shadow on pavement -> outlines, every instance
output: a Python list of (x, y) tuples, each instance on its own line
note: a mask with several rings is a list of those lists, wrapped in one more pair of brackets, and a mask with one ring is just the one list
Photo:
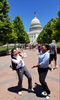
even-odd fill
[(42, 86), (36, 83), (35, 82), (34, 92), (35, 90), (34, 94), (35, 93), (37, 97), (45, 98), (47, 96), (41, 95), (42, 90), (43, 92)]
[[(40, 97), (43, 98), (47, 96), (42, 96), (41, 93), (43, 91), (42, 86), (36, 83), (35, 82), (34, 92), (32, 93), (36, 94), (37, 97)], [(19, 86), (16, 86), (8, 88), (8, 91), (16, 93), (19, 91), (17, 91), (18, 87)], [(22, 88), (22, 91), (27, 91), (28, 93), (28, 89)], [(30, 91), (29, 93), (31, 93)]]
[[(42, 90), (43, 92), (42, 86), (36, 83), (35, 82), (34, 92), (32, 93), (36, 94), (37, 97), (45, 98), (46, 96), (41, 95)], [(17, 90), (18, 86), (16, 86), (8, 88), (8, 91), (16, 93), (19, 92)], [(28, 89), (22, 88), (22, 91), (27, 91), (28, 93)], [(31, 93), (30, 91), (29, 93)]]
[[(18, 92), (18, 86), (16, 86), (8, 88), (8, 91), (16, 93)], [(28, 89), (22, 88), (22, 91), (28, 91)]]
[(8, 91), (12, 92), (17, 93), (17, 86), (12, 87), (8, 88)]

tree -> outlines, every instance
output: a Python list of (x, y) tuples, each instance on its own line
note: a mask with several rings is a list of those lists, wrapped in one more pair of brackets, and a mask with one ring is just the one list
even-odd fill
[(28, 35), (26, 31), (24, 31), (24, 35), (25, 43), (30, 43), (30, 41)]
[(57, 11), (58, 17), (57, 16), (56, 21), (55, 30), (53, 34), (53, 38), (58, 42), (60, 41), (60, 8), (58, 12)]
[(18, 38), (17, 39), (18, 43), (28, 43), (29, 41), (28, 35), (27, 34), (25, 30), (24, 29), (23, 21), (21, 19), (19, 15), (17, 15), (13, 21), (14, 23), (14, 32), (16, 33)]
[(9, 36), (9, 43), (15, 43), (16, 44), (17, 43), (17, 39), (18, 39), (17, 35), (14, 31), (14, 25), (13, 20), (11, 20), (12, 32)]
[(39, 42), (42, 43), (50, 43), (51, 42), (53, 38), (52, 37), (53, 31), (54, 33), (56, 23), (56, 19), (54, 18), (53, 18), (49, 21), (48, 22), (48, 23), (44, 26), (42, 31), (39, 35), (37, 39), (38, 44)]
[(9, 11), (10, 7), (10, 6), (7, 1), (8, 0), (0, 0), (0, 41), (4, 43), (5, 45), (5, 43), (9, 43), (10, 34), (12, 33), (12, 26), (10, 21), (10, 17), (12, 16), (8, 16)]
[(55, 42), (59, 42), (60, 40), (60, 8), (59, 6), (59, 11), (57, 12), (58, 16), (57, 18), (53, 18), (49, 21), (48, 22), (43, 28), (43, 29), (39, 35), (37, 39), (37, 42), (40, 43), (49, 43), (54, 39), (57, 41)]

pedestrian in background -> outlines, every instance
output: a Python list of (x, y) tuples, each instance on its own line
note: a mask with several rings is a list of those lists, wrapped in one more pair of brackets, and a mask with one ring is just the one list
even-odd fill
[(14, 45), (15, 50), (16, 49), (16, 45)]
[(36, 47), (35, 43), (34, 45), (33, 43), (33, 51), (35, 51)]
[(41, 44), (38, 44), (38, 49), (40, 55), (41, 49)]
[(30, 43), (29, 48), (31, 51), (31, 46), (32, 46)]
[(52, 67), (51, 71), (53, 71), (53, 58), (55, 63), (55, 68), (58, 68), (57, 63), (57, 50), (56, 41), (54, 40), (52, 40), (52, 43), (50, 45), (50, 57), (51, 69)]

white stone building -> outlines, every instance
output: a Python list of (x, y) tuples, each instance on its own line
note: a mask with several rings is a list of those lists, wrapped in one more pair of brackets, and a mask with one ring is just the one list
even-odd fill
[(30, 43), (34, 44), (32, 43), (37, 43), (36, 40), (38, 36), (42, 30), (41, 24), (39, 20), (39, 19), (36, 18), (36, 13), (34, 13), (34, 18), (31, 22), (29, 30), (30, 31), (26, 34), (28, 34), (30, 41)]

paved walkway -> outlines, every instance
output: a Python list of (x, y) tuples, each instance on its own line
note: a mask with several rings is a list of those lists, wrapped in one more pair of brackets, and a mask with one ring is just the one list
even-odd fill
[[(26, 77), (24, 75), (23, 80), (23, 85), (22, 92), (22, 96), (19, 96), (17, 93), (17, 89), (18, 79), (17, 75), (15, 71), (12, 71), (11, 67), (10, 69), (9, 67), (11, 59), (10, 55), (5, 56), (1, 56), (0, 59), (0, 100), (46, 100), (45, 96), (41, 96), (40, 94), (42, 90), (41, 83), (40, 85), (38, 73), (37, 70), (37, 68), (31, 69), (32, 66), (37, 64), (37, 60), (39, 55), (38, 54), (38, 50), (35, 51), (31, 50), (25, 50), (26, 54), (27, 54), (27, 58), (24, 58), (24, 61), (27, 68), (31, 74), (32, 78), (32, 81), (33, 87), (35, 91), (35, 93), (30, 93), (32, 92), (28, 93), (27, 87), (28, 89), (28, 85), (27, 81), (28, 82)], [(58, 55), (58, 60), (57, 58), (58, 65), (59, 67), (52, 72), (50, 70), (48, 73), (46, 80), (49, 87), (52, 92), (50, 100), (59, 100), (59, 96), (60, 88), (59, 90), (60, 84), (60, 79), (59, 75), (60, 67), (60, 55)]]

